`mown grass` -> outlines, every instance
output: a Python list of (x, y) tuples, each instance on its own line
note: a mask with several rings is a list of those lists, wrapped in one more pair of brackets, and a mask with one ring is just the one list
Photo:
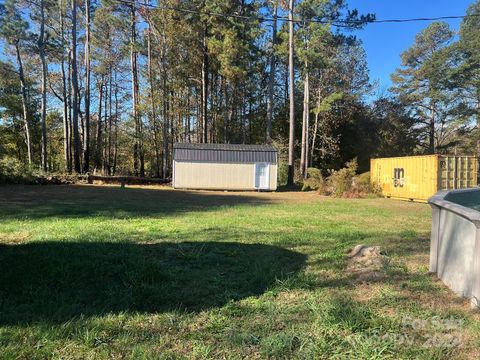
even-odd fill
[[(339, 358), (371, 359), (378, 358), (477, 358), (480, 345), (480, 317), (469, 309), (468, 302), (457, 298), (428, 272), (430, 210), (427, 205), (380, 199), (349, 200), (324, 198), (312, 193), (237, 193), (176, 191), (164, 188), (127, 188), (92, 186), (0, 186), (0, 358), (41, 359), (180, 358), (195, 359), (218, 358)], [(359, 283), (346, 272), (345, 251), (358, 243), (380, 245), (390, 258), (386, 280), (369, 284)]]

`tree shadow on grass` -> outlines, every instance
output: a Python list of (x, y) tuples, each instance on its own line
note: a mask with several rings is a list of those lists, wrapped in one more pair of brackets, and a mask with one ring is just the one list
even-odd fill
[(101, 216), (122, 218), (135, 217), (151, 217), (172, 216), (176, 214), (195, 211), (208, 211), (218, 208), (245, 205), (262, 205), (270, 203), (269, 199), (250, 193), (240, 195), (218, 192), (173, 190), (168, 188), (140, 188), (108, 186), (94, 186), (58, 185), (56, 186), (10, 186), (0, 187), (0, 218), (9, 219), (27, 218), (38, 219), (53, 217), (71, 218), (76, 217)]
[(251, 244), (207, 242), (158, 243), (150, 244), (113, 243), (44, 242), (19, 245), (0, 246), (0, 325), (25, 324), (39, 322), (56, 324), (67, 321), (81, 315), (89, 316), (120, 312), (135, 312), (198, 311), (223, 305), (230, 301), (261, 294), (278, 281), (287, 279), (303, 268), (306, 259), (305, 255), (274, 246)]

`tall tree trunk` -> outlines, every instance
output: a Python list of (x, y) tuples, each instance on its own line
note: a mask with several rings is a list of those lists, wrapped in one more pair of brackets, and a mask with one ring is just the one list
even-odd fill
[(109, 120), (108, 114), (109, 94), (111, 89), (109, 86), (109, 81), (110, 77), (108, 74), (105, 82), (104, 105), (104, 112), (103, 135), (104, 133), (103, 142), (103, 162), (102, 167), (104, 175), (108, 175), (107, 165), (108, 159), (108, 138), (110, 135), (108, 131), (108, 118)]
[(189, 144), (191, 141), (191, 97), (191, 89), (189, 86), (188, 91), (187, 110), (187, 116), (186, 129), (187, 135), (186, 140)]
[(305, 67), (306, 71), (305, 75), (304, 84), (304, 100), (302, 128), (302, 136), (301, 161), (300, 163), (301, 173), (304, 179), (308, 178), (307, 177), (308, 159), (308, 147), (309, 141), (308, 137), (309, 133), (309, 117), (310, 113), (309, 102), (309, 80), (308, 65), (306, 62)]
[(47, 139), (46, 118), (46, 113), (47, 75), (47, 67), (45, 55), (45, 0), (40, 0), (40, 25), (38, 41), (37, 43), (38, 47), (39, 55), (41, 62), (42, 71), (41, 92), (41, 161), (42, 169), (45, 173), (48, 169)]
[(115, 101), (115, 113), (114, 134), (114, 139), (113, 154), (112, 175), (116, 174), (117, 159), (118, 137), (118, 101), (118, 88), (117, 75), (117, 71), (115, 71), (115, 95), (114, 93)]
[(246, 123), (245, 104), (245, 84), (242, 80), (242, 86), (240, 108), (241, 117), (242, 135), (242, 143), (245, 144), (246, 142), (246, 131), (247, 131), (246, 127)]
[(89, 173), (90, 155), (90, 0), (85, 0), (85, 124), (83, 144), (84, 144), (84, 165), (83, 169), (85, 173)]
[[(199, 90), (195, 91), (196, 109), (196, 116), (194, 125), (194, 129), (195, 133), (194, 142), (201, 142), (202, 140), (201, 135), (200, 137), (202, 110), (201, 99), (201, 95), (199, 95)], [(200, 91), (201, 93), (201, 88)]]
[(224, 99), (225, 97), (224, 105), (224, 109), (223, 130), (223, 141), (225, 144), (228, 143), (228, 125), (229, 107), (228, 109), (229, 103), (228, 84), (226, 78), (224, 81)]
[[(171, 91), (168, 98), (167, 99), (167, 110), (169, 122), (170, 136), (169, 138), (170, 142), (170, 149), (174, 149), (173, 148), (175, 136), (175, 130), (174, 126), (175, 118), (173, 109), (174, 107), (174, 93), (175, 92)], [(167, 153), (167, 157), (168, 161), (167, 163), (169, 174), (170, 172), (170, 159), (168, 155), (170, 155), (171, 154)]]
[(429, 127), (429, 150), (430, 154), (434, 154), (436, 150), (435, 147), (435, 129), (436, 115), (436, 111), (435, 104), (433, 104), (431, 108), (431, 115)]
[(480, 85), (477, 89), (477, 95), (476, 114), (476, 122), (477, 134), (476, 151), (476, 155), (479, 159), (480, 157)]
[(210, 90), (211, 106), (211, 117), (209, 133), (209, 143), (216, 143), (216, 129), (218, 114), (217, 108), (218, 100), (218, 93), (217, 78), (218, 74), (216, 72), (212, 72), (210, 82), (211, 86)]
[(295, 113), (294, 90), (294, 27), (293, 18), (294, 4), (294, 0), (289, 0), (289, 12), (288, 16), (289, 24), (289, 88), (290, 86), (289, 94), (289, 98), (290, 102), (289, 107), (289, 138), (288, 161), (288, 174), (287, 185), (292, 186), (294, 183), (294, 129)]
[(251, 143), (252, 139), (252, 124), (251, 117), (252, 111), (253, 101), (251, 98), (248, 102), (248, 113), (247, 117), (248, 123), (248, 142)]
[(72, 71), (72, 112), (74, 152), (74, 168), (75, 172), (80, 173), (81, 171), (80, 155), (81, 151), (81, 143), (79, 133), (78, 123), (79, 111), (79, 105), (78, 101), (79, 95), (78, 81), (77, 58), (76, 48), (77, 46), (77, 0), (72, 0), (72, 26), (71, 30), (72, 42), (71, 61)]
[(95, 171), (100, 171), (102, 164), (102, 146), (103, 142), (102, 127), (102, 116), (103, 94), (103, 90), (104, 80), (103, 76), (99, 84), (98, 105), (98, 109), (96, 135), (95, 159)]
[(229, 108), (226, 125), (225, 128), (226, 136), (227, 140), (226, 143), (230, 143), (231, 140), (230, 133), (231, 124), (233, 123), (234, 113), (234, 98), (235, 100), (237, 94), (237, 90), (234, 88), (231, 95), (228, 107)]
[(109, 133), (108, 142), (108, 158), (107, 162), (108, 166), (107, 165), (108, 174), (112, 176), (112, 123), (113, 119), (112, 106), (112, 102), (113, 98), (112, 93), (112, 88), (113, 74), (111, 65), (110, 64), (110, 69), (109, 90), (109, 122), (108, 135)]
[(202, 109), (202, 123), (203, 127), (202, 134), (202, 142), (207, 144), (208, 140), (208, 86), (209, 64), (209, 60), (207, 43), (208, 29), (205, 23), (203, 34), (203, 47), (202, 70), (201, 79), (202, 95), (201, 99)]
[(139, 89), (138, 78), (137, 61), (136, 38), (136, 17), (135, 4), (131, 4), (131, 21), (130, 25), (131, 29), (130, 47), (131, 63), (132, 93), (132, 99), (133, 115), (135, 126), (134, 162), (134, 171), (135, 175), (144, 176), (144, 163), (143, 144), (143, 140), (141, 120), (139, 114)]
[(312, 145), (310, 151), (310, 162), (312, 163), (315, 150), (316, 140), (318, 130), (318, 126), (319, 114), (317, 110), (315, 113), (315, 121), (312, 138)]
[(164, 179), (168, 177), (168, 150), (169, 146), (168, 141), (168, 128), (169, 124), (168, 117), (168, 103), (167, 99), (168, 95), (166, 79), (166, 72), (163, 75), (163, 125), (162, 129), (163, 135), (163, 143), (162, 166), (162, 176)]
[(148, 67), (148, 76), (150, 91), (150, 98), (151, 112), (150, 121), (153, 131), (153, 137), (155, 157), (156, 166), (155, 167), (155, 176), (158, 177), (160, 176), (160, 154), (158, 134), (157, 118), (156, 105), (156, 95), (154, 87), (153, 76), (152, 58), (151, 35), (152, 32), (151, 29), (150, 21), (148, 21), (147, 38), (147, 45)]
[(273, 110), (273, 105), (274, 87), (276, 66), (276, 62), (275, 49), (277, 33), (277, 10), (278, 4), (276, 0), (274, 2), (273, 16), (272, 33), (272, 47), (270, 57), (270, 68), (268, 88), (267, 113), (266, 139), (266, 143), (270, 143), (272, 139), (272, 132)]
[(190, 108), (190, 103), (191, 91), (190, 87), (187, 87), (187, 93), (186, 91), (187, 98), (186, 111), (185, 115), (184, 140), (186, 142), (191, 142), (189, 141), (190, 131), (190, 117), (191, 113)]
[(69, 123), (68, 107), (67, 88), (67, 83), (65, 71), (65, 60), (62, 54), (61, 70), (62, 76), (62, 87), (63, 109), (63, 126), (64, 144), (64, 148), (65, 172), (71, 172), (70, 144)]
[(307, 78), (308, 95), (307, 100), (307, 111), (305, 119), (306, 123), (305, 142), (305, 172), (304, 177), (305, 179), (308, 175), (309, 159), (309, 132), (310, 124), (309, 126), (310, 120), (310, 110), (309, 103), (310, 99), (309, 88), (309, 78)]
[(429, 150), (430, 154), (434, 154), (435, 152), (435, 124), (433, 120), (430, 121), (429, 130)]
[(60, 0), (59, 7), (60, 12), (61, 40), (62, 55), (61, 64), (62, 86), (63, 115), (63, 125), (64, 145), (64, 149), (65, 171), (69, 173), (71, 170), (70, 143), (69, 124), (69, 105), (67, 93), (67, 77), (65, 69), (65, 49), (64, 16), (65, 18), (63, 1)]
[(25, 136), (27, 148), (27, 152), (28, 162), (30, 166), (33, 162), (33, 156), (31, 140), (31, 133), (29, 121), (28, 116), (28, 102), (26, 84), (24, 73), (23, 64), (19, 46), (18, 41), (15, 45), (17, 61), (19, 69), (19, 76), (21, 88), (22, 98), (22, 105), (24, 125), (25, 132)]
[(130, 40), (130, 51), (131, 73), (132, 97), (132, 105), (133, 117), (135, 129), (135, 137), (133, 153), (134, 161), (134, 174), (138, 176), (139, 174), (139, 142), (138, 135), (139, 137), (138, 120), (138, 113), (136, 97), (136, 81), (137, 83), (136, 60), (137, 62), (136, 55), (135, 45), (136, 37), (136, 30), (135, 7), (134, 3), (131, 7)]
[[(68, 130), (69, 138), (69, 149), (70, 169), (73, 170), (73, 127), (72, 122), (73, 124), (72, 117), (73, 119), (72, 110), (72, 80), (71, 57), (71, 49), (69, 49), (67, 53), (67, 93), (68, 115), (68, 124), (69, 132)], [(67, 40), (70, 41), (70, 39)]]

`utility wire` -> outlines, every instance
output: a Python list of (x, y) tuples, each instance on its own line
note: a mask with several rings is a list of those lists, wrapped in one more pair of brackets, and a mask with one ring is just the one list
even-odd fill
[[(352, 20), (330, 20), (310, 18), (289, 20), (288, 17), (278, 16), (276, 20), (288, 22), (301, 23), (312, 23), (329, 24), (333, 26), (340, 27), (358, 26), (360, 25), (374, 23), (372, 24), (387, 23), (405, 23), (412, 22), (433, 21), (457, 19), (463, 19), (473, 17), (480, 17), (480, 14), (470, 14), (466, 15), (453, 15), (449, 16), (427, 17), (414, 18), (396, 19)], [(256, 20), (260, 22), (271, 22), (275, 21), (274, 18), (258, 16), (251, 16), (236, 14), (227, 14), (201, 10), (197, 10), (175, 7), (154, 5), (145, 3), (143, 4), (139, 4), (131, 0), (115, 0), (118, 2), (130, 6), (134, 6), (138, 9), (147, 7), (153, 9), (179, 12), (198, 15), (206, 15), (225, 18), (232, 18), (248, 20)]]
[(394, 19), (374, 20), (370, 22), (374, 23), (402, 23), (409, 22), (430, 21), (446, 20), (453, 19), (461, 19), (473, 17), (480, 17), (480, 14), (470, 14), (466, 15), (462, 15), (454, 16), (456, 15), (448, 16), (443, 16), (427, 18), (416, 18), (398, 19)]

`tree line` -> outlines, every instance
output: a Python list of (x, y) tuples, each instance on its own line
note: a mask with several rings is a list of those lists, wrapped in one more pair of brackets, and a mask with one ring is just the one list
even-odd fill
[(434, 22), (418, 34), (413, 45), (401, 54), (402, 66), (392, 74), (393, 87), (392, 91), (415, 119), (420, 145), (426, 153), (446, 152), (455, 149), (472, 154), (480, 154), (479, 142), (480, 106), (480, 1), (470, 6), (458, 32), (453, 31), (446, 22)]
[(0, 62), (0, 158), (12, 158), (21, 163), (48, 172), (127, 174), (168, 178), (171, 170), (172, 147), (175, 142), (250, 143), (275, 143), (286, 165), (284, 177), (291, 184), (296, 176), (306, 176), (308, 166), (326, 170), (336, 168), (356, 156), (361, 170), (367, 170), (369, 157), (455, 151), (473, 153), (479, 147), (480, 79), (479, 13), (480, 6), (478, 1), (469, 8), (457, 34), (442, 22), (432, 23), (418, 35), (414, 44), (402, 54), (402, 67), (392, 75), (393, 87), (388, 94), (375, 95), (375, 83), (370, 80), (364, 49), (353, 33), (375, 20), (374, 14), (360, 14), (343, 0), (262, 1), (256, 0), (168, 0), (160, 2), (145, 0), (6, 0), (0, 7), (0, 36), (5, 50)]

